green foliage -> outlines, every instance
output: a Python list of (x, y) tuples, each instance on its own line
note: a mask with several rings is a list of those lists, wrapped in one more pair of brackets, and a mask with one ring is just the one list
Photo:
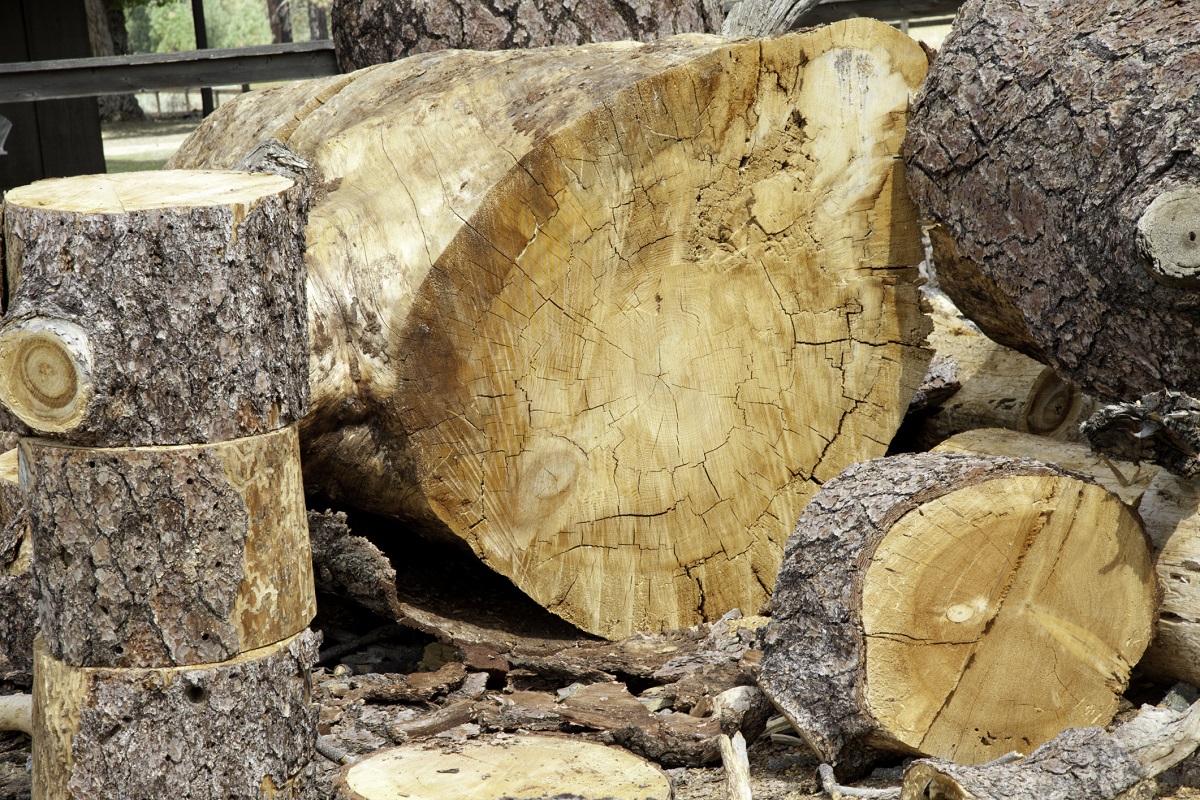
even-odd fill
[[(169, 52), (196, 49), (190, 0), (125, 0), (129, 47), (132, 53)], [(205, 0), (204, 6), (209, 48), (225, 48), (271, 43), (272, 37), (264, 0)]]

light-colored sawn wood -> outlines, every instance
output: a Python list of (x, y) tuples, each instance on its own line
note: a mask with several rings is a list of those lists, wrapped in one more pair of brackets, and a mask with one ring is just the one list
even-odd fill
[(689, 625), (739, 607), (753, 612), (768, 598), (787, 533), (812, 492), (848, 464), (883, 453), (924, 371), (926, 321), (918, 311), (912, 266), (921, 259), (917, 225), (896, 165), (908, 100), (928, 66), (921, 48), (886, 25), (859, 20), (771, 40), (734, 43), (708, 36), (497, 53), (431, 53), (334, 79), (247, 95), (223, 108), (180, 149), (173, 167), (227, 167), (272, 135), (311, 163), (328, 191), (314, 206), (308, 231), (313, 410), (302, 426), (309, 486), (349, 504), (392, 515), (463, 543), (543, 605), (590, 632), (611, 636)]
[(420, 743), (383, 750), (346, 768), (337, 784), (341, 800), (400, 800), (405, 797), (426, 800), (498, 800), (503, 797), (528, 798), (567, 795), (583, 798), (611, 798), (615, 800), (669, 800), (673, 795), (669, 779), (658, 766), (619, 748), (605, 746), (577, 738), (524, 735), (489, 741), (469, 741), (444, 749)]
[(854, 466), (823, 488), (806, 509), (789, 544), (774, 597), (774, 613), (766, 634), (760, 685), (821, 756), (847, 775), (870, 764), (872, 748), (940, 756), (962, 763), (981, 763), (1014, 750), (1027, 753), (1068, 726), (1107, 724), (1152, 634), (1158, 589), (1141, 521), (1118, 497), (1057, 468), (1030, 461), (948, 453), (930, 453), (877, 460)]

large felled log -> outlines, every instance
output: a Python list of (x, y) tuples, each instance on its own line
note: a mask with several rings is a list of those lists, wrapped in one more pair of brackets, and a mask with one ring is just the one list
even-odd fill
[(766, 633), (760, 685), (819, 755), (845, 775), (857, 772), (872, 758), (870, 748), (937, 755), (963, 763), (979, 763), (1013, 750), (1026, 752), (1070, 726), (1107, 723), (1153, 631), (1157, 587), (1145, 537), (1136, 515), (1105, 489), (1038, 462), (941, 453), (884, 458), (852, 467), (814, 496), (790, 539), (774, 597), (774, 614)]
[(124, 667), (166, 666), (216, 662), (281, 641), (303, 630), (316, 612), (297, 436), (295, 426), (270, 434), (214, 444), (150, 448), (79, 448), (39, 439), (23, 439), (20, 451), (29, 478), (27, 494), (38, 584), (41, 634), (50, 655), (73, 665)]
[(61, 800), (105, 797), (154, 800), (170, 797), (204, 800), (310, 800), (316, 796), (311, 761), (317, 722), (316, 708), (310, 704), (311, 682), (309, 670), (317, 655), (317, 637), (308, 631), (271, 647), (249, 652), (221, 664), (155, 669), (74, 668), (52, 658), (43, 646), (35, 649), (33, 794), (41, 800)]
[(275, 430), (300, 418), (308, 397), (303, 248), (307, 191), (281, 176), (208, 172), (105, 175), (41, 181), (9, 192), (5, 198), (4, 230), (9, 304), (0, 333), (0, 401), (34, 431), (89, 446), (161, 445), (225, 440)]
[(1200, 34), (1192, 4), (1109, 0), (1045, 3), (1034, 0), (970, 0), (965, 3), (917, 101), (906, 147), (910, 185), (923, 213), (943, 224), (957, 251), (938, 258), (940, 285), (971, 315), (970, 300), (992, 312), (975, 318), (988, 335), (1037, 356), (1096, 397), (1131, 399), (1163, 387), (1200, 393), (1200, 363), (1193, 343), (1200, 334), (1200, 308), (1194, 297), (1200, 218), (1200, 151), (1193, 146), (1200, 134), (1193, 77), (1200, 54)]
[(733, 43), (706, 37), (520, 52), (428, 54), (331, 80), (252, 94), (226, 105), (181, 148), (172, 166), (231, 165), (267, 136), (283, 141), (324, 176), (329, 193), (315, 206), (307, 233), (314, 410), (303, 424), (308, 488), (463, 542), (542, 605), (589, 631), (609, 636), (690, 625), (737, 607), (754, 610), (768, 597), (788, 527), (818, 485), (854, 461), (883, 453), (924, 370), (926, 322), (917, 309), (912, 268), (922, 255), (895, 161), (909, 95), (926, 67), (921, 48), (886, 25), (860, 20), (767, 41)]
[(630, 4), (617, 0), (579, 0), (568, 3), (540, 3), (529, 0), (507, 3), (493, 3), (482, 0), (334, 0), (331, 15), (332, 35), (340, 68), (344, 73), (372, 65), (393, 61), (418, 53), (444, 49), (497, 50), (624, 40), (648, 41), (680, 33), (721, 33), (724, 5), (714, 0), (659, 0)]

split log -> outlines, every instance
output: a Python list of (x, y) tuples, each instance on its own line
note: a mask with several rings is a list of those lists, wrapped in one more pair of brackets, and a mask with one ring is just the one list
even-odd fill
[(1109, 733), (1099, 728), (1069, 729), (1034, 751), (1028, 758), (978, 766), (965, 766), (939, 759), (917, 761), (905, 771), (901, 800), (1039, 800), (1043, 798), (1093, 798), (1097, 800), (1150, 800), (1158, 795), (1154, 778), (1189, 756), (1200, 743), (1200, 704), (1181, 712), (1161, 707), (1143, 706), (1137, 717)]
[(444, 49), (501, 50), (624, 40), (650, 41), (680, 33), (721, 33), (724, 4), (718, 0), (655, 0), (631, 4), (615, 0), (581, 0), (569, 3), (540, 3), (530, 0), (508, 3), (492, 3), (485, 0), (334, 0), (331, 15), (332, 36), (340, 70), (347, 72), (425, 52)]
[(35, 650), (34, 725), (34, 796), (42, 800), (106, 797), (153, 800), (175, 796), (192, 800), (257, 800), (266, 797), (289, 800), (315, 799), (311, 761), (317, 723), (316, 707), (310, 704), (311, 682), (309, 669), (317, 654), (317, 637), (308, 631), (271, 647), (246, 653), (224, 663), (201, 666), (151, 669), (79, 668), (54, 660), (40, 644)]
[(1162, 593), (1154, 638), (1137, 667), (1141, 672), (1166, 682), (1181, 681), (1200, 686), (1200, 567), (1195, 554), (1200, 551), (1200, 480), (1180, 478), (1150, 464), (1135, 464), (1099, 456), (1081, 444), (1049, 441), (1043, 438), (1001, 430), (982, 430), (956, 435), (934, 449), (939, 452), (973, 453), (982, 455), (1032, 458), (1089, 476), (1139, 512), (1149, 538)]
[(939, 271), (939, 284), (969, 314), (968, 302), (1005, 312), (972, 318), (996, 341), (1031, 344), (1057, 372), (1099, 398), (1131, 399), (1165, 387), (1200, 395), (1200, 356), (1192, 344), (1200, 335), (1200, 307), (1194, 296), (1200, 217), (1200, 151), (1193, 145), (1200, 136), (1192, 80), (1200, 60), (1200, 32), (1191, 3), (1146, 3), (1139, 0), (1081, 0), (1069, 3), (1036, 3), (1025, 0), (967, 0), (915, 104), (906, 150), (909, 182), (923, 213), (945, 226), (958, 254), (934, 260), (965, 267), (963, 279), (952, 269)]
[(29, 521), (34, 545), (41, 633), (50, 656), (75, 666), (146, 667), (212, 663), (292, 637), (305, 628), (316, 612), (299, 457), (298, 435), (294, 426), (271, 434), (208, 445), (104, 449), (74, 447), (40, 439), (23, 439), (20, 451), (28, 476)]
[(937, 453), (882, 459), (851, 467), (814, 497), (790, 538), (774, 599), (774, 616), (766, 631), (760, 685), (816, 752), (845, 776), (856, 774), (874, 758), (873, 749), (936, 755), (964, 763), (980, 763), (1012, 750), (1029, 750), (1069, 726), (1108, 723), (1152, 632), (1158, 589), (1140, 521), (1118, 498), (1055, 467), (1028, 461)]
[(945, 381), (959, 386), (944, 399), (935, 399), (905, 421), (917, 450), (926, 450), (955, 434), (978, 428), (1003, 428), (1066, 441), (1083, 441), (1078, 425), (1096, 409), (1097, 403), (1072, 383), (1061, 378), (1049, 367), (986, 337), (962, 318), (944, 296), (935, 297), (933, 305), (933, 330), (928, 341)]
[(275, 175), (207, 172), (85, 176), (42, 181), (7, 193), (4, 217), (9, 305), (0, 332), (0, 400), (33, 431), (92, 446), (159, 445), (221, 441), (275, 430), (300, 419), (308, 395), (303, 248), (307, 190)]
[(886, 25), (859, 19), (768, 41), (734, 43), (697, 36), (560, 50), (430, 54), (321, 82), (252, 93), (226, 105), (179, 150), (173, 167), (233, 164), (264, 138), (279, 138), (323, 175), (328, 193), (314, 207), (308, 230), (313, 410), (302, 425), (308, 490), (406, 521), (469, 548), (539, 603), (587, 631), (610, 637), (690, 625), (737, 607), (755, 611), (768, 597), (788, 528), (817, 486), (851, 463), (883, 454), (924, 371), (926, 321), (918, 309), (912, 267), (923, 255), (895, 160), (910, 93), (927, 63), (919, 46)]
[(425, 800), (490, 800), (568, 796), (584, 800), (670, 800), (673, 795), (670, 780), (660, 768), (620, 749), (570, 738), (528, 735), (483, 741), (471, 741), (439, 749), (417, 744), (383, 750), (346, 768), (338, 782), (339, 800), (392, 800), (420, 795)]

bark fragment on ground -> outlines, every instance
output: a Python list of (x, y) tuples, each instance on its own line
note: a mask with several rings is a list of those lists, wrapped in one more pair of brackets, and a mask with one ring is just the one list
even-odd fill
[[(823, 488), (804, 513), (789, 543), (765, 637), (760, 684), (822, 759), (835, 765), (841, 776), (858, 774), (882, 750), (943, 755), (969, 764), (1039, 744), (1069, 725), (1104, 724), (1112, 717), (1131, 670), (1151, 638), (1158, 589), (1141, 523), (1117, 497), (1060, 469), (1035, 462), (952, 454), (934, 453), (883, 459), (854, 466)], [(1055, 664), (1054, 670), (1029, 671), (1027, 663)]]

